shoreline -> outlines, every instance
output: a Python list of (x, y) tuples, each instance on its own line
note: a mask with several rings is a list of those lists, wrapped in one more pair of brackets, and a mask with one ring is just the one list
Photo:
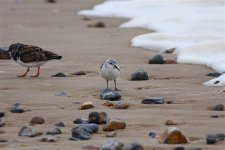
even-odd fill
[[(225, 116), (224, 111), (220, 112), (209, 111), (208, 107), (213, 106), (224, 101), (224, 93), (219, 91), (222, 87), (207, 87), (201, 84), (211, 78), (204, 75), (213, 71), (202, 65), (175, 64), (167, 65), (150, 65), (147, 63), (148, 59), (158, 53), (140, 48), (131, 47), (129, 43), (130, 39), (139, 34), (146, 33), (146, 29), (119, 29), (117, 26), (125, 19), (91, 17), (92, 21), (84, 21), (83, 17), (75, 15), (78, 10), (89, 8), (102, 1), (96, 0), (85, 2), (80, 0), (75, 3), (68, 0), (60, 1), (55, 4), (47, 4), (41, 0), (27, 3), (27, 1), (17, 4), (13, 1), (4, 0), (0, 2), (4, 7), (3, 12), (0, 17), (4, 23), (0, 30), (1, 36), (1, 44), (5, 46), (17, 41), (24, 43), (36, 45), (59, 54), (63, 55), (63, 59), (59, 61), (50, 62), (42, 67), (40, 77), (36, 79), (30, 78), (21, 79), (15, 76), (27, 69), (16, 64), (11, 60), (1, 60), (0, 71), (0, 97), (1, 103), (0, 110), (6, 111), (6, 115), (2, 120), (7, 124), (0, 128), (6, 132), (0, 135), (1, 137), (10, 141), (6, 146), (0, 147), (4, 150), (23, 149), (62, 149), (69, 150), (74, 148), (79, 149), (83, 146), (90, 145), (101, 146), (111, 138), (106, 138), (101, 126), (98, 134), (93, 134), (91, 140), (85, 141), (69, 141), (68, 139), (71, 135), (71, 130), (74, 126), (73, 121), (77, 118), (87, 118), (90, 111), (105, 111), (112, 119), (120, 119), (127, 123), (126, 129), (118, 131), (116, 138), (120, 139), (125, 143), (130, 143), (136, 141), (142, 143), (147, 149), (159, 148), (164, 150), (171, 149), (176, 145), (160, 144), (156, 143), (148, 135), (149, 132), (154, 131), (158, 133), (163, 131), (168, 127), (163, 123), (169, 119), (185, 123), (177, 126), (189, 137), (193, 139), (190, 144), (184, 145), (186, 147), (199, 147), (207, 149), (221, 149), (225, 146), (224, 142), (213, 145), (207, 145), (202, 141), (198, 141), (205, 138), (206, 134), (213, 132), (224, 132), (223, 124), (225, 124), (224, 117), (220, 118), (209, 118), (214, 114)], [(120, 78), (117, 82), (117, 85), (122, 91), (123, 100), (132, 104), (128, 109), (120, 111), (103, 106), (99, 96), (100, 92), (105, 88), (106, 84), (104, 80), (98, 74), (99, 68), (102, 62), (109, 57), (113, 57), (117, 59), (121, 67), (122, 72)], [(62, 129), (63, 133), (56, 143), (43, 143), (39, 141), (40, 137), (29, 138), (16, 136), (23, 125), (29, 125), (29, 122), (33, 116), (41, 116), (45, 118), (46, 124), (33, 126), (39, 131), (45, 131), (54, 128), (54, 122), (63, 121), (66, 126)], [(145, 105), (141, 104), (141, 100), (150, 96), (163, 96), (167, 100), (173, 100), (175, 104), (167, 105)], [(129, 81), (131, 73), (141, 69), (147, 71), (152, 79), (146, 81)], [(84, 76), (80, 76), (61, 78), (54, 78), (50, 76), (59, 72), (68, 73), (73, 72), (83, 70), (88, 73)], [(20, 114), (16, 114), (10, 113), (11, 106), (17, 102), (22, 103), (26, 109), (33, 110)], [(98, 21), (102, 21), (106, 23), (106, 28), (87, 28), (87, 24)], [(79, 110), (80, 103), (90, 101), (94, 103), (95, 108), (87, 110)], [(60, 92), (64, 92), (70, 97), (64, 96), (54, 96)], [(174, 58), (175, 55), (163, 55), (167, 58)], [(113, 82), (110, 82), (108, 86), (113, 87)], [(31, 74), (37, 71), (32, 69)], [(138, 86), (143, 89), (137, 90)], [(47, 17), (49, 21), (44, 21)], [(7, 14), (7, 18), (3, 15)]]

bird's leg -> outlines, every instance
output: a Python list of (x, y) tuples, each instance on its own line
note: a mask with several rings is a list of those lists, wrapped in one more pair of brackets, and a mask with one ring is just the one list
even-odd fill
[(108, 88), (108, 80), (106, 80), (107, 82), (107, 90)]
[(117, 89), (116, 83), (116, 79), (114, 79), (115, 89), (115, 91), (119, 91), (121, 90)]
[(33, 76), (29, 76), (32, 77), (38, 77), (40, 73), (40, 67), (38, 67), (37, 74)]
[(28, 67), (25, 73), (21, 75), (17, 75), (17, 77), (25, 77), (26, 75), (29, 71), (29, 67)]

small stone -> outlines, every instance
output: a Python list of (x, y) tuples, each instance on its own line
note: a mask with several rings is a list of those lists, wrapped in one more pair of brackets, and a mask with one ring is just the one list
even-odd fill
[(81, 76), (82, 75), (84, 75), (88, 74), (84, 71), (78, 71), (70, 74), (72, 75)]
[(91, 18), (85, 16), (84, 18), (83, 16), (83, 20), (88, 21), (92, 20), (91, 19)]
[(142, 100), (142, 104), (164, 104), (165, 103), (165, 99), (162, 97), (150, 97), (148, 98), (144, 98), (146, 99)]
[(6, 126), (5, 125), (5, 124), (0, 118), (0, 127)]
[(182, 146), (177, 146), (179, 147), (176, 147), (172, 150), (184, 150), (186, 149)]
[(167, 120), (165, 123), (165, 125), (177, 125), (177, 123), (171, 120)]
[(60, 128), (55, 128), (51, 131), (49, 131), (45, 134), (49, 135), (53, 135), (62, 134), (62, 132)]
[(114, 137), (118, 134), (117, 133), (116, 131), (114, 131), (106, 133), (106, 137)]
[(0, 143), (4, 143), (8, 142), (8, 141), (4, 139), (0, 139)]
[(73, 128), (72, 131), (72, 138), (69, 139), (71, 140), (87, 140), (91, 139), (91, 133), (84, 128), (80, 128), (76, 127), (77, 128)]
[(120, 140), (116, 139), (113, 139), (108, 141), (103, 145), (102, 150), (122, 150), (124, 146), (124, 145)]
[(108, 120), (108, 116), (107, 113), (103, 112), (92, 112), (89, 114), (88, 121), (89, 123), (104, 124), (106, 124)]
[(36, 116), (37, 117), (33, 117), (31, 121), (31, 124), (44, 124), (45, 122), (45, 121), (42, 117)]
[(60, 127), (65, 127), (65, 124), (63, 122), (59, 122), (55, 124), (55, 126)]
[(154, 132), (150, 132), (149, 135), (151, 138), (154, 138), (158, 135)]
[(166, 100), (166, 104), (171, 104), (175, 103), (171, 100), (167, 101)]
[(5, 131), (0, 129), (0, 134), (4, 134), (5, 132)]
[(76, 119), (75, 119), (73, 123), (76, 124), (88, 124), (89, 123), (87, 119), (78, 118)]
[(89, 108), (94, 108), (94, 104), (91, 102), (85, 102), (81, 105), (80, 109), (82, 110), (91, 109)]
[(56, 3), (56, 0), (46, 0), (46, 2), (51, 3)]
[(60, 72), (56, 74), (51, 76), (52, 77), (67, 77), (64, 73)]
[(64, 92), (59, 92), (54, 95), (56, 96), (66, 96), (68, 95)]
[(126, 123), (121, 121), (113, 120), (109, 121), (103, 128), (103, 131), (113, 131), (119, 129), (125, 129), (126, 127)]
[(112, 107), (110, 106), (115, 106), (114, 102), (110, 101), (107, 101), (102, 104), (103, 106)]
[(209, 144), (214, 144), (220, 141), (224, 141), (225, 137), (225, 134), (221, 133), (216, 133), (214, 134), (208, 134), (206, 137), (206, 143)]
[(94, 123), (89, 123), (91, 124), (81, 124), (76, 127), (79, 128), (83, 128), (87, 131), (92, 134), (98, 132), (99, 127), (98, 126), (98, 125)]
[(1, 118), (5, 116), (5, 112), (0, 112), (0, 118)]
[(177, 61), (172, 59), (168, 59), (164, 61), (164, 64), (177, 64)]
[(219, 77), (221, 74), (222, 73), (214, 72), (212, 73), (210, 73), (205, 76), (215, 77)]
[(164, 53), (168, 53), (166, 54), (171, 53), (172, 53), (177, 49), (175, 48), (170, 48), (162, 51), (164, 51)]
[(218, 104), (211, 109), (214, 111), (223, 111), (224, 109), (224, 105), (222, 104)]
[(159, 142), (165, 144), (186, 144), (188, 143), (188, 139), (181, 131), (181, 130), (175, 127), (171, 127), (169, 128), (162, 133), (159, 137)]
[(214, 118), (219, 118), (219, 116), (217, 115), (212, 115), (209, 117)]
[(9, 49), (5, 47), (1, 48), (0, 46), (0, 59), (11, 59), (11, 58), (8, 52), (7, 53), (8, 50)]
[(161, 55), (157, 55), (153, 56), (153, 57), (149, 59), (149, 64), (164, 64), (163, 56)]
[(41, 142), (56, 142), (56, 140), (54, 136), (45, 136), (47, 137), (43, 137), (41, 140)]
[(137, 142), (134, 142), (132, 143), (127, 146), (124, 146), (126, 147), (122, 149), (124, 150), (144, 150), (144, 148), (141, 144)]
[(17, 103), (15, 104), (14, 104), (11, 110), (12, 113), (23, 113), (24, 111), (24, 109), (22, 105), (23, 104)]
[(122, 100), (120, 98), (122, 97), (121, 94), (115, 91), (108, 88), (106, 89), (105, 89), (101, 92), (100, 97), (102, 100), (118, 101)]
[(18, 135), (21, 136), (29, 137), (33, 137), (38, 136), (43, 134), (40, 132), (36, 132), (34, 128), (23, 126), (25, 127), (20, 128), (22, 129), (20, 130)]
[(203, 149), (198, 147), (196, 148), (191, 148), (187, 150), (201, 150)]
[(101, 148), (93, 145), (86, 145), (88, 146), (83, 146), (82, 149), (93, 150), (101, 150)]
[(125, 109), (129, 108), (129, 104), (124, 102), (120, 102), (118, 103), (113, 107), (116, 109)]
[(97, 23), (89, 24), (88, 27), (101, 28), (105, 28), (106, 26), (104, 22), (95, 22)]
[(131, 81), (138, 81), (145, 80), (149, 80), (149, 76), (148, 73), (142, 70), (141, 70), (134, 72), (131, 76)]

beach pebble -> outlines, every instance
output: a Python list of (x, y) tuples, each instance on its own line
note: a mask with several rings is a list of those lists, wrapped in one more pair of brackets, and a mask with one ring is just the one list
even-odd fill
[(92, 19), (86, 16), (84, 16), (83, 19), (85, 21), (90, 21)]
[(206, 143), (209, 144), (214, 144), (220, 141), (224, 141), (225, 137), (225, 134), (221, 133), (215, 133), (213, 134), (208, 134), (206, 137)]
[(124, 102), (119, 102), (115, 104), (114, 108), (117, 109), (125, 109), (129, 108), (129, 104)]
[(82, 103), (82, 104), (80, 108), (80, 110), (84, 110), (92, 108), (94, 108), (94, 104), (91, 102), (86, 102)]
[(172, 59), (168, 59), (164, 61), (164, 64), (177, 64), (177, 61)]
[(172, 150), (185, 150), (185, 147), (181, 146), (177, 146), (179, 147), (176, 147)]
[(71, 73), (69, 74), (79, 76), (88, 74), (84, 71), (76, 71), (78, 72)]
[(25, 111), (21, 103), (15, 103), (12, 107), (11, 112), (14, 113), (23, 113)]
[(89, 123), (91, 124), (81, 124), (76, 127), (78, 128), (82, 128), (86, 130), (87, 131), (92, 134), (98, 132), (99, 126), (98, 125), (94, 123)]
[(5, 116), (5, 112), (0, 111), (0, 118), (4, 117)]
[(0, 59), (11, 59), (11, 58), (9, 54), (8, 52), (7, 54), (8, 48), (4, 47), (0, 47)]
[(133, 143), (126, 145), (124, 149), (123, 147), (123, 150), (144, 150), (144, 148), (141, 144), (137, 142), (133, 142)]
[(34, 128), (30, 127), (27, 127), (25, 126), (20, 129), (22, 130), (20, 130), (18, 135), (20, 136), (31, 137), (35, 137), (43, 134), (40, 132), (36, 132)]
[(82, 149), (91, 150), (101, 150), (101, 148), (93, 145), (85, 145), (87, 146), (82, 146)]
[(169, 100), (165, 102), (167, 103), (165, 104), (171, 104), (175, 103), (171, 100)]
[[(5, 139), (0, 139), (0, 143), (7, 143), (9, 141)], [(1, 144), (0, 146), (1, 148)]]
[(132, 73), (131, 77), (131, 81), (138, 81), (145, 80), (149, 80), (149, 76), (147, 72), (142, 70), (138, 70), (140, 71), (137, 71), (133, 73)]
[(5, 132), (5, 131), (0, 129), (0, 134), (4, 134)]
[(51, 76), (52, 77), (67, 77), (64, 73), (60, 72), (56, 74)]
[(119, 129), (125, 129), (126, 127), (126, 123), (122, 121), (112, 120), (110, 120), (107, 124), (103, 126), (103, 131), (113, 131)]
[(212, 73), (210, 73), (205, 76), (215, 77), (219, 77), (221, 74), (222, 73), (214, 72)]
[(177, 122), (171, 120), (167, 120), (165, 123), (165, 125), (177, 125)]
[(42, 142), (56, 142), (56, 140), (54, 136), (46, 136), (42, 138), (41, 141)]
[(153, 56), (153, 57), (149, 59), (149, 64), (164, 64), (163, 56), (161, 55), (157, 55)]
[(154, 132), (150, 132), (149, 135), (149, 137), (154, 138), (156, 138), (157, 134)]
[(6, 126), (5, 125), (5, 124), (0, 118), (0, 127)]
[(107, 101), (102, 104), (104, 106), (110, 107), (115, 106), (114, 102), (110, 101)]
[(104, 22), (95, 22), (97, 23), (89, 24), (88, 27), (101, 28), (105, 28), (106, 26)]
[(66, 96), (68, 95), (64, 92), (59, 92), (54, 95), (56, 96)]
[(41, 117), (37, 116), (32, 118), (30, 123), (33, 124), (44, 124), (45, 122), (45, 120)]
[(65, 127), (65, 124), (63, 122), (59, 122), (55, 124), (55, 126), (60, 127)]
[(113, 139), (108, 141), (103, 145), (102, 150), (122, 150), (124, 146), (124, 145), (120, 140), (116, 139)]
[(105, 89), (101, 92), (100, 97), (102, 100), (118, 101), (122, 100), (120, 98), (122, 97), (121, 94), (116, 91), (112, 90), (108, 88), (106, 89)]
[(51, 3), (56, 3), (56, 0), (46, 0), (46, 2)]
[(165, 99), (162, 97), (150, 97), (148, 98), (144, 98), (146, 99), (142, 100), (142, 104), (164, 104), (165, 103)]
[[(87, 140), (91, 139), (91, 134), (92, 134), (94, 129), (96, 130), (94, 126), (85, 126), (87, 127), (82, 126), (78, 126), (72, 129), (72, 138), (69, 139), (72, 140)], [(82, 124), (80, 125), (84, 125), (85, 124)], [(90, 125), (88, 124), (87, 124), (86, 125)]]
[(88, 124), (90, 122), (86, 119), (78, 118), (74, 120), (73, 123), (76, 124)]
[(107, 113), (103, 112), (92, 112), (89, 114), (88, 121), (89, 123), (104, 124), (106, 124), (108, 120), (108, 116)]
[(118, 134), (117, 133), (116, 131), (114, 131), (106, 133), (106, 137), (114, 137)]
[(168, 144), (186, 144), (188, 143), (188, 139), (181, 131), (181, 130), (175, 127), (170, 127), (166, 129), (159, 137), (159, 143)]
[(224, 109), (224, 105), (222, 104), (218, 104), (216, 105), (211, 109), (214, 111), (223, 111)]
[(61, 129), (56, 127), (57, 128), (55, 128), (51, 131), (46, 132), (47, 135), (51, 135), (62, 134), (62, 133)]

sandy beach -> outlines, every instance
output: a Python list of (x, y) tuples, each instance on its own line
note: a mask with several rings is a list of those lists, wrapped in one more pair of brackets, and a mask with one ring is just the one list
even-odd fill
[[(183, 131), (190, 141), (187, 145), (181, 145), (187, 148), (199, 147), (203, 149), (221, 150), (225, 148), (225, 143), (221, 142), (213, 145), (206, 145), (205, 138), (208, 133), (225, 133), (225, 111), (212, 111), (208, 108), (220, 103), (225, 104), (224, 99), (225, 93), (221, 91), (224, 87), (208, 87), (201, 84), (212, 78), (205, 75), (214, 71), (202, 65), (175, 64), (155, 65), (148, 64), (148, 59), (157, 54), (156, 52), (138, 48), (131, 47), (129, 42), (134, 36), (149, 32), (148, 30), (142, 29), (119, 29), (118, 26), (126, 20), (123, 19), (90, 17), (91, 21), (85, 21), (82, 16), (76, 15), (79, 10), (91, 8), (103, 0), (77, 0), (73, 1), (67, 0), (61, 0), (54, 4), (47, 3), (43, 0), (0, 0), (0, 47), (6, 47), (13, 43), (19, 42), (27, 44), (35, 45), (63, 56), (62, 60), (54, 60), (41, 67), (41, 72), (40, 77), (36, 78), (27, 77), (18, 79), (17, 75), (25, 72), (26, 68), (17, 64), (12, 60), (0, 60), (0, 111), (4, 111), (7, 114), (2, 119), (6, 125), (0, 128), (6, 132), (0, 135), (0, 139), (7, 139), (7, 143), (0, 144), (0, 149), (7, 150), (43, 150), (47, 149), (62, 150), (77, 150), (87, 145), (92, 145), (100, 147), (111, 138), (106, 137), (101, 125), (98, 133), (94, 134), (90, 140), (84, 141), (69, 141), (68, 138), (71, 137), (71, 129), (76, 125), (72, 122), (77, 118), (88, 118), (88, 114), (93, 111), (103, 111), (107, 113), (109, 118), (123, 120), (127, 125), (126, 129), (118, 131), (116, 138), (126, 143), (137, 141), (144, 145), (146, 150), (158, 149), (163, 150), (172, 149), (179, 145), (159, 144), (156, 139), (151, 139), (148, 134), (152, 131), (159, 133), (163, 132), (167, 128), (165, 121), (171, 119), (181, 124), (176, 126)], [(112, 109), (102, 105), (105, 101), (100, 99), (100, 94), (102, 90), (106, 88), (106, 81), (99, 76), (99, 69), (103, 61), (111, 57), (117, 59), (121, 69), (121, 76), (117, 81), (117, 85), (122, 95), (122, 100), (127, 102), (131, 105), (128, 109), (122, 110)], [(28, 126), (31, 119), (36, 116), (40, 116), (44, 118), (46, 122), (42, 125), (34, 125), (36, 131), (45, 132), (54, 128), (54, 124), (60, 121), (64, 122), (65, 126), (62, 130), (63, 134), (59, 135), (56, 142), (52, 143), (46, 143), (40, 142), (41, 137), (39, 136), (33, 138), (17, 136), (20, 130), (23, 126)], [(153, 105), (145, 105), (140, 103), (145, 97), (163, 97), (167, 100), (172, 100), (175, 104)], [(131, 74), (138, 70), (144, 70), (148, 72), (151, 80), (143, 81), (130, 81)], [(60, 72), (67, 74), (81, 70), (86, 71), (88, 75), (67, 77), (63, 78), (50, 76)], [(10, 108), (17, 102), (22, 103), (26, 110), (32, 110), (19, 114), (11, 113)], [(95, 107), (87, 110), (79, 110), (80, 104), (89, 100), (94, 103)], [(98, 21), (102, 21), (106, 24), (106, 28), (88, 28), (87, 25)], [(177, 57), (173, 54), (161, 54), (166, 58), (174, 59)], [(28, 75), (35, 75), (36, 69), (32, 69)], [(61, 92), (65, 92), (67, 96), (55, 96)], [(219, 118), (211, 118), (210, 115), (219, 115)], [(109, 87), (114, 88), (113, 82), (110, 82)]]

